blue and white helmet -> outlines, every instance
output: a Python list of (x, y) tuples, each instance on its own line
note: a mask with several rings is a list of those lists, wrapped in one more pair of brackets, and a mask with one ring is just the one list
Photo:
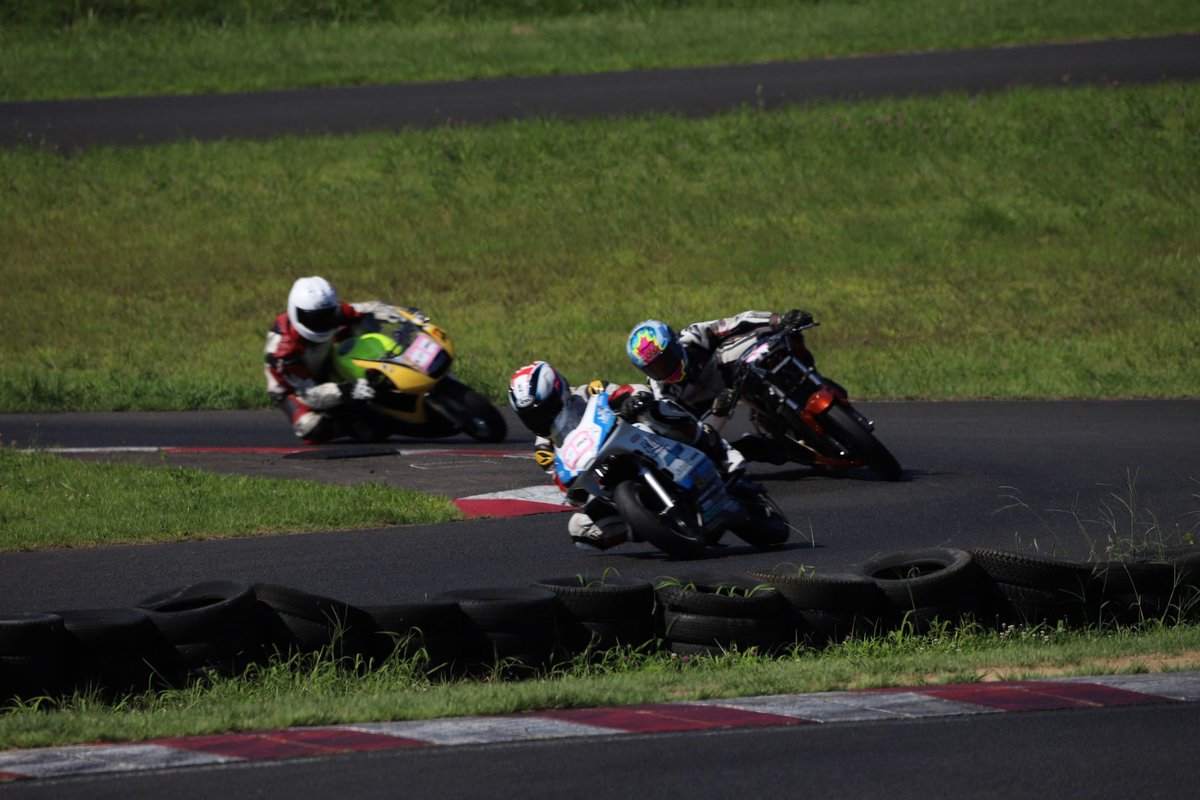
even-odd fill
[(570, 394), (570, 387), (565, 378), (548, 363), (539, 360), (518, 369), (510, 379), (509, 402), (523, 424), (531, 431), (540, 436), (548, 436), (554, 420), (564, 407)]

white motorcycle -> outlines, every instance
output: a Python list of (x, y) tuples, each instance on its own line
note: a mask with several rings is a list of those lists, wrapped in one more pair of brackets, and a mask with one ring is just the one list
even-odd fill
[(625, 422), (612, 411), (606, 394), (596, 394), (585, 403), (569, 403), (554, 422), (551, 438), (556, 443), (555, 464), (557, 480), (566, 490), (584, 490), (590, 495), (611, 500), (629, 527), (633, 540), (646, 541), (673, 557), (698, 558), (728, 530), (760, 550), (786, 543), (791, 530), (786, 518), (762, 486), (739, 477), (726, 482), (712, 460), (700, 450), (658, 434), (642, 424)]

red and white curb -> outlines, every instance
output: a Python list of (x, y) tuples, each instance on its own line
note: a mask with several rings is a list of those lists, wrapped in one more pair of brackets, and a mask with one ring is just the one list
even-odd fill
[(555, 486), (546, 485), (499, 492), (476, 495), (457, 499), (453, 502), (468, 518), (489, 517), (509, 517), (568, 511), (575, 509), (565, 502), (565, 494)]
[(865, 722), (1018, 712), (1200, 701), (1200, 672), (1169, 673), (963, 684), (722, 699), (677, 703), (653, 703), (616, 707), (551, 710), (506, 715), (294, 728), (282, 730), (167, 738), (134, 743), (78, 745), (0, 752), (0, 782), (208, 765), (247, 763), (348, 753), (413, 748), (741, 728)]

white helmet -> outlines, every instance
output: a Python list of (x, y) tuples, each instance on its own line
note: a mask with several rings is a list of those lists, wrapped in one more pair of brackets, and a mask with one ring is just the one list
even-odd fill
[(547, 436), (555, 418), (564, 407), (570, 393), (570, 388), (565, 378), (549, 364), (543, 361), (536, 361), (517, 370), (510, 379), (509, 398), (510, 404), (527, 428), (538, 435)]
[(340, 303), (335, 290), (324, 278), (313, 276), (297, 279), (293, 285), (288, 297), (288, 317), (294, 328), (307, 340), (320, 343), (330, 340), (336, 331), (340, 322)]

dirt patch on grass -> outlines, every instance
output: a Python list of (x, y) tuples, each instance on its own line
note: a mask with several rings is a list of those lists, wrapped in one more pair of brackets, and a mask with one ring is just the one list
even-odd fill
[(1004, 666), (983, 669), (977, 672), (978, 680), (986, 682), (1004, 681), (1034, 677), (1058, 677), (1081, 675), (1115, 673), (1156, 673), (1200, 669), (1200, 651), (1176, 654), (1142, 654), (1090, 660), (1066, 665)]

